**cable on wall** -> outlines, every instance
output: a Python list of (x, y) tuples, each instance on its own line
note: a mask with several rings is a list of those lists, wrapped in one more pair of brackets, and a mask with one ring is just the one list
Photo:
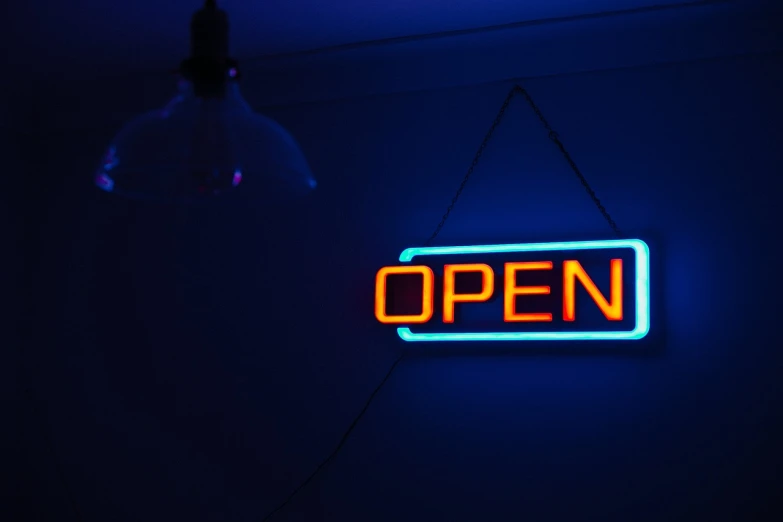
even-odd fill
[(616, 237), (623, 237), (616, 223), (611, 217), (583, 174), (580, 170), (560, 139), (559, 135), (550, 125), (526, 89), (516, 83), (511, 89), (505, 99), (490, 128), (477, 151), (471, 164), (444, 215), (432, 234), (425, 243), (429, 247), (442, 229), (450, 215), (494, 133), (503, 120), (506, 111), (514, 97), (518, 94), (523, 96), (535, 113), (547, 133), (550, 140), (555, 144), (602, 215), (607, 222)]
[(306, 487), (337, 455), (347, 441), (350, 435), (366, 412), (376, 396), (389, 379), (398, 365), (405, 358), (405, 352), (394, 361), (394, 362), (384, 377), (371, 394), (362, 409), (352, 422), (340, 440), (335, 448), (316, 468), (304, 481), (299, 484), (285, 500), (262, 519), (262, 522), (267, 522), (288, 505), (300, 491)]
[(612, 10), (519, 21), (471, 28), (440, 31), (346, 43), (296, 51), (255, 55), (243, 59), (244, 64), (269, 60), (275, 60), (355, 50), (390, 45), (474, 35), (537, 26), (618, 17), (709, 6), (735, 2), (738, 0), (696, 0), (694, 1), (680, 1), (623, 9)]

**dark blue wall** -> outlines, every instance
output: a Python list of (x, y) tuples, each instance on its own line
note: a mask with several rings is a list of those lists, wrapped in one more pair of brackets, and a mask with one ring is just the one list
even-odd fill
[[(0, 475), (0, 520), (6, 516), (6, 509), (14, 504), (10, 501), (19, 494), (20, 447), (22, 447), (19, 428), (20, 424), (22, 383), (20, 379), (20, 358), (22, 345), (21, 318), (27, 300), (23, 290), (23, 253), (20, 245), (22, 238), (21, 220), (11, 202), (19, 196), (22, 185), (21, 176), (14, 175), (24, 168), (16, 151), (16, 140), (10, 129), (11, 125), (6, 104), (1, 104), (0, 110), (0, 152), (3, 158), (5, 185), (0, 194), (0, 232), (6, 245), (0, 256), (0, 280), (4, 301), (0, 323), (0, 407), (3, 421), (0, 425), (0, 447), (3, 471)], [(6, 81), (1, 84), (5, 92)]]
[[(136, 111), (165, 101), (158, 93), (103, 78), (50, 92), (42, 79), (27, 98), (47, 101), (18, 111), (29, 125), (25, 144), (29, 264), (32, 333), (28, 352), (37, 408), (25, 424), (26, 458), (21, 508), (28, 519), (70, 520), (71, 506), (57, 473), (58, 462), (85, 520), (256, 520), (282, 500), (329, 452), (404, 346), (392, 329), (376, 324), (372, 309), (374, 272), (405, 248), (422, 243), (435, 227), (511, 83), (285, 107), (268, 112), (297, 135), (321, 181), (312, 199), (284, 208), (263, 196), (192, 213), (126, 203), (97, 192), (90, 184), (90, 172), (116, 125)], [(773, 520), (777, 505), (781, 401), (778, 320), (780, 280), (775, 276), (783, 111), (780, 56), (766, 56), (553, 77), (525, 83), (622, 229), (651, 238), (660, 341), (641, 350), (591, 345), (499, 355), (427, 355), (425, 346), (399, 366), (337, 459), (277, 519), (353, 521), (442, 520)], [(522, 99), (517, 99), (439, 239), (439, 244), (608, 237), (609, 229)]]

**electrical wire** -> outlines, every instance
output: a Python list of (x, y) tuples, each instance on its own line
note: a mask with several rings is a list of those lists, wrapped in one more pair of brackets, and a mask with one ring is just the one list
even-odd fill
[(398, 365), (405, 356), (404, 352), (393, 363), (385, 376), (371, 394), (362, 409), (353, 421), (346, 431), (333, 451), (317, 467), (304, 481), (299, 484), (285, 500), (263, 518), (261, 522), (268, 522), (279, 512), (285, 508), (301, 490), (305, 488), (337, 455), (347, 441), (350, 435), (366, 412), (375, 397), (389, 379)]
[(672, 3), (666, 3), (623, 9), (612, 10), (518, 21), (507, 23), (460, 29), (439, 31), (353, 42), (287, 52), (273, 53), (250, 56), (240, 60), (243, 64), (272, 60), (284, 59), (368, 48), (421, 41), (442, 39), (503, 31), (528, 27), (618, 17), (709, 6), (737, 2), (737, 0), (695, 0)]
[[(363, 407), (351, 423), (332, 452), (318, 465), (314, 471), (291, 492), (288, 497), (262, 519), (262, 522), (267, 522), (288, 505), (300, 491), (304, 489), (339, 453), (360, 421), (366, 413), (374, 399), (390, 378), (399, 364), (405, 357), (406, 353), (402, 353), (393, 363), (383, 378), (370, 395)], [(82, 514), (56, 452), (54, 442), (49, 431), (45, 429), (47, 442), (52, 452), (57, 474), (64, 487), (69, 504), (76, 518), (80, 522), (84, 521)]]
[[(740, 0), (693, 0), (674, 3), (666, 3), (623, 9), (612, 10), (518, 21), (492, 25), (439, 31), (358, 41), (297, 50), (266, 53), (247, 56), (237, 59), (243, 66), (271, 61), (288, 60), (295, 58), (327, 54), (422, 41), (437, 40), (540, 26), (640, 15), (651, 13), (672, 11), (726, 4), (736, 3)], [(146, 76), (175, 75), (179, 73), (178, 69), (153, 67), (143, 71), (134, 71), (135, 75), (142, 74)], [(218, 4), (207, 0), (204, 7)]]

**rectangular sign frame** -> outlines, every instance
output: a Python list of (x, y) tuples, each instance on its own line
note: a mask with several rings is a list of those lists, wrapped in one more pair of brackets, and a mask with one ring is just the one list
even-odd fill
[(632, 330), (624, 331), (545, 332), (505, 332), (415, 333), (408, 327), (400, 327), (396, 330), (400, 338), (407, 342), (494, 341), (576, 341), (599, 340), (638, 340), (644, 338), (650, 331), (650, 313), (649, 248), (644, 241), (637, 239), (621, 239), (617, 240), (581, 241), (543, 243), (431, 247), (418, 247), (405, 249), (400, 255), (399, 262), (409, 263), (417, 256), (512, 253), (519, 252), (546, 252), (629, 248), (635, 252), (635, 325)]

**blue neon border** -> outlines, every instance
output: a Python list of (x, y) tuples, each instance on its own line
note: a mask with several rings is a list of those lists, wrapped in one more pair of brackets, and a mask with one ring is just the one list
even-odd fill
[(496, 332), (474, 333), (414, 333), (407, 327), (400, 327), (397, 331), (401, 339), (408, 342), (459, 341), (562, 341), (593, 340), (636, 340), (644, 338), (649, 333), (650, 321), (649, 248), (644, 241), (636, 239), (613, 240), (494, 245), (434, 247), (418, 247), (405, 249), (399, 256), (399, 262), (409, 262), (416, 256), (507, 253), (628, 248), (635, 250), (636, 264), (636, 304), (635, 308), (636, 320), (634, 329), (630, 331), (552, 332)]

